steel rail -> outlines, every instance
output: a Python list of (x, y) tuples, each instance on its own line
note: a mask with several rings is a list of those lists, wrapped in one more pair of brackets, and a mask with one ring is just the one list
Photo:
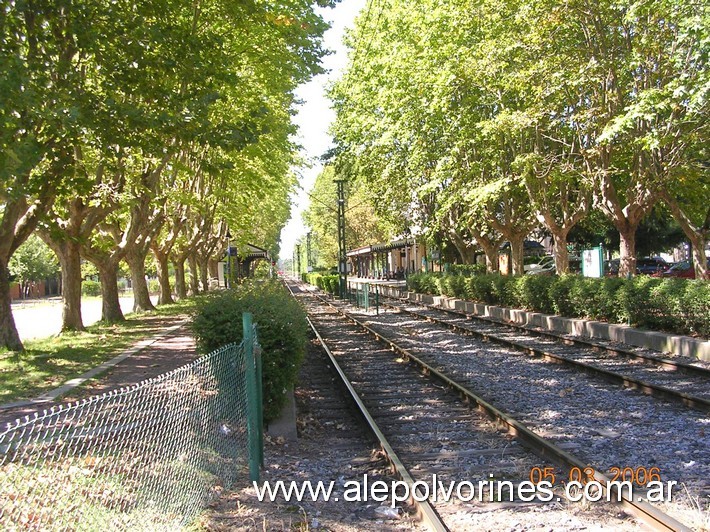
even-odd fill
[[(686, 406), (706, 412), (710, 412), (710, 400), (698, 397), (663, 386), (654, 384), (605, 369), (601, 368), (538, 348), (533, 347), (492, 334), (479, 331), (448, 322), (438, 318), (423, 315), (396, 305), (381, 303), (382, 306), (392, 308), (421, 319), (446, 326), (454, 331), (473, 335), (486, 341), (491, 341), (503, 345), (513, 347), (517, 350), (522, 351), (532, 356), (569, 365), (595, 375), (599, 375), (611, 382), (621, 384), (625, 387), (637, 390), (652, 396), (682, 403)], [(434, 310), (445, 310), (436, 308)]]
[[(387, 345), (395, 352), (419, 366), (428, 375), (433, 376), (458, 392), (465, 399), (476, 404), (479, 410), (486, 413), (489, 417), (508, 427), (508, 432), (514, 436), (534, 453), (543, 458), (547, 458), (561, 467), (576, 468), (583, 472), (589, 465), (552, 443), (539, 436), (526, 426), (483, 399), (464, 386), (455, 381), (417, 357), (405, 348), (366, 325), (320, 296), (311, 292), (316, 297), (383, 343)], [(612, 486), (612, 495), (609, 500), (620, 500), (620, 504), (633, 515), (655, 530), (691, 531), (690, 528), (645, 501), (635, 500)], [(603, 482), (602, 489), (606, 491), (610, 478), (600, 472), (594, 471), (594, 478)]]
[(700, 376), (710, 378), (710, 369), (672, 360), (667, 358), (659, 358), (619, 347), (610, 346), (600, 343), (580, 338), (571, 338), (549, 331), (541, 331), (518, 324), (499, 320), (488, 316), (482, 316), (454, 309), (447, 308), (437, 305), (418, 302), (402, 297), (387, 296), (381, 294), (380, 297), (391, 299), (430, 309), (464, 317), (473, 321), (480, 321), (508, 328), (522, 331), (526, 333), (548, 338), (563, 342), (568, 345), (574, 345), (592, 349), (598, 352), (604, 352), (609, 354), (618, 355), (635, 359), (640, 359), (650, 364), (667, 367), (676, 370), (680, 370)]
[[(448, 532), (449, 528), (445, 524), (428, 499), (418, 500), (422, 497), (414, 498), (416, 488), (414, 479), (395, 451), (361, 399), (324, 340), (309, 317), (307, 317), (308, 324), (328, 357), (331, 364), (336, 371), (362, 416), (379, 442), (381, 447), (397, 476), (408, 485), (410, 496), (409, 503), (416, 509), (417, 517), (431, 530), (437, 532)], [(287, 283), (287, 287), (293, 296), (293, 292)]]

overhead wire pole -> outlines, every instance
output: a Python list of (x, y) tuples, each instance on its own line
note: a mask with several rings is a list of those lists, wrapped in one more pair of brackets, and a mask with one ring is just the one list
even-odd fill
[(296, 257), (296, 275), (297, 279), (301, 279), (301, 254), (300, 252), (301, 244), (297, 244), (295, 245)]
[(339, 257), (339, 295), (341, 299), (345, 299), (347, 286), (347, 264), (345, 230), (345, 194), (344, 189), (345, 179), (338, 179), (334, 181), (337, 185), (338, 201), (338, 235)]
[(311, 272), (312, 263), (311, 258), (311, 236), (312, 232), (308, 231), (307, 235), (306, 256), (306, 270), (307, 272)]

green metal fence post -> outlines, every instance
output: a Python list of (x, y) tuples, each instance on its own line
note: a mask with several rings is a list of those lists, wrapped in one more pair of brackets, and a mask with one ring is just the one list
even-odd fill
[(248, 421), (249, 473), (251, 481), (258, 482), (260, 478), (260, 456), (259, 443), (260, 439), (259, 432), (259, 409), (258, 400), (257, 367), (255, 360), (253, 347), (254, 339), (253, 332), (252, 313), (243, 312), (243, 346), (247, 371), (247, 379)]
[(379, 285), (375, 285), (375, 301), (376, 311), (376, 315), (379, 315)]
[(264, 450), (263, 395), (263, 381), (262, 356), (262, 349), (257, 337), (256, 327), (254, 327), (254, 353), (256, 365), (257, 402), (258, 412), (257, 416), (258, 424), (258, 439), (259, 463), (262, 468), (264, 465)]

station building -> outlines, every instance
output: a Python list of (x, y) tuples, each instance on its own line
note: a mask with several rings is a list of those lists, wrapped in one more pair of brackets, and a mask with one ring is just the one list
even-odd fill
[(433, 250), (427, 253), (426, 245), (411, 238), (407, 238), (385, 243), (374, 244), (347, 251), (350, 274), (360, 278), (383, 279), (395, 280), (404, 278), (406, 274), (424, 271), (441, 271), (442, 268), (439, 253)]

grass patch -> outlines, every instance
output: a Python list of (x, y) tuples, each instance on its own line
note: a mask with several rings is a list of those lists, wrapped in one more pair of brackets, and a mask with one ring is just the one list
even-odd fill
[(190, 298), (170, 305), (162, 305), (154, 312), (142, 314), (128, 314), (126, 321), (116, 324), (109, 324), (100, 322), (88, 327), (85, 332), (70, 332), (47, 338), (25, 341), (25, 352), (0, 350), (0, 404), (34, 397), (50, 390), (108, 360), (137, 341), (150, 337), (163, 331), (168, 325), (170, 318), (191, 314), (198, 298)]

